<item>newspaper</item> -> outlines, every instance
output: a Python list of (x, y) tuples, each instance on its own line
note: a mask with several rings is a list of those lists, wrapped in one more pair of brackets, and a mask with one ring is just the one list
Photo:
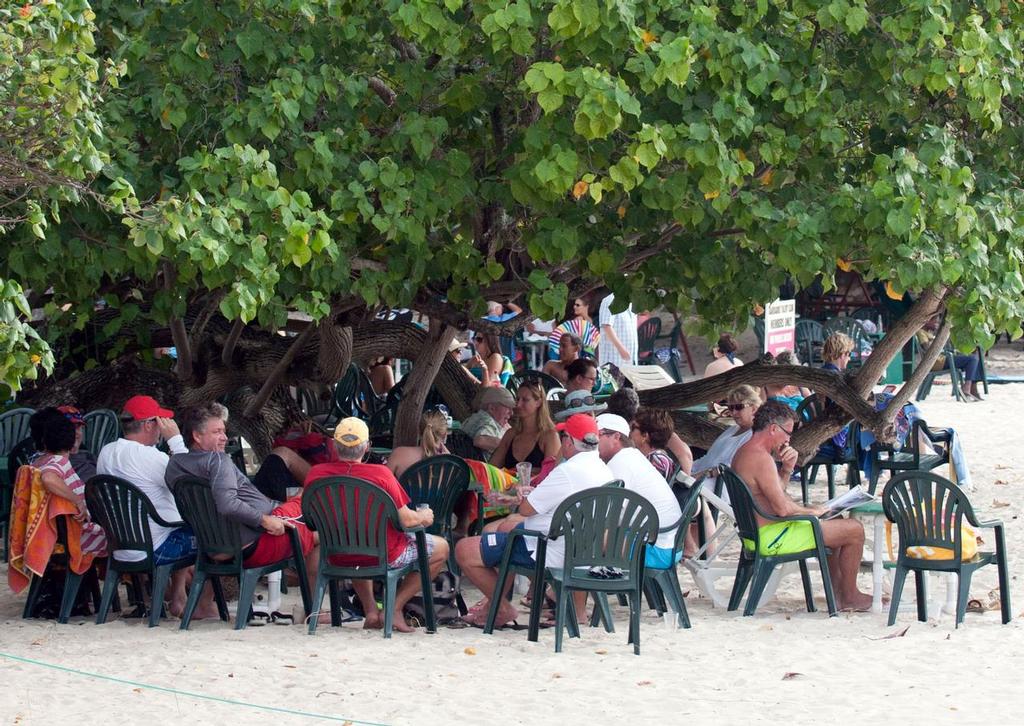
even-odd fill
[(821, 519), (832, 519), (838, 517), (850, 509), (878, 500), (878, 497), (867, 492), (861, 484), (849, 490), (824, 503), (825, 511), (821, 516)]

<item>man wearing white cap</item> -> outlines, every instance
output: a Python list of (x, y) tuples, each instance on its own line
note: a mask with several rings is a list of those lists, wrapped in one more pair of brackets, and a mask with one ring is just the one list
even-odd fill
[(480, 395), (479, 410), (462, 422), (461, 430), (472, 439), (474, 446), (489, 454), (495, 450), (509, 427), (509, 420), (515, 406), (515, 399), (507, 388), (491, 386), (485, 387)]
[[(407, 528), (432, 526), (434, 519), (432, 509), (414, 510), (408, 506), (411, 500), (390, 469), (383, 465), (362, 462), (369, 447), (369, 432), (366, 423), (356, 417), (347, 417), (339, 422), (334, 432), (339, 461), (315, 465), (309, 470), (304, 486), (326, 477), (347, 476), (365, 480), (383, 490), (394, 501), (401, 526)], [(386, 532), (389, 566), (393, 568), (400, 567), (416, 561), (418, 551), (414, 535), (400, 531), (387, 521)], [(393, 628), (401, 632), (414, 632), (403, 617), (404, 605), (422, 588), (419, 573), (413, 572), (403, 578), (396, 592), (393, 624)], [(372, 580), (353, 578), (352, 583), (364, 611), (364, 629), (378, 629), (383, 627), (383, 619), (374, 597)], [(426, 542), (429, 559), (430, 579), (436, 577), (447, 561), (449, 550), (447, 542), (442, 536), (426, 535)], [(358, 555), (331, 557), (332, 563), (341, 566), (360, 566), (366, 564), (374, 564), (374, 560)]]
[[(638, 449), (634, 448), (630, 436), (630, 424), (619, 415), (605, 413), (598, 416), (596, 421), (599, 432), (599, 451), (601, 459), (606, 462), (616, 478), (624, 480), (625, 488), (636, 492), (648, 500), (656, 509), (661, 527), (666, 527), (678, 521), (681, 515), (679, 503), (670, 486), (662, 475)], [(675, 554), (673, 547), (676, 533), (674, 529), (660, 534), (654, 546), (648, 545), (646, 551), (645, 566), (660, 569), (666, 569), (675, 565), (681, 558), (681, 552)]]
[[(594, 418), (584, 415), (574, 415), (556, 427), (559, 432), (563, 462), (552, 470), (544, 481), (519, 503), (519, 513), (526, 518), (521, 527), (546, 533), (550, 528), (554, 512), (563, 501), (578, 491), (603, 485), (615, 478), (611, 471), (598, 455), (598, 428)], [(456, 559), (466, 576), (485, 596), (463, 619), (470, 624), (483, 628), (491, 596), (497, 583), (497, 569), (508, 541), (508, 532), (489, 532), (480, 537), (466, 537), (456, 544)], [(536, 537), (518, 537), (512, 541), (511, 562), (516, 565), (533, 566), (537, 544)], [(558, 539), (548, 543), (546, 558), (547, 567), (561, 567), (564, 559), (564, 541)], [(518, 615), (516, 607), (502, 600), (495, 625), (500, 627), (514, 621)], [(584, 614), (582, 597), (578, 599), (577, 617), (582, 621)]]

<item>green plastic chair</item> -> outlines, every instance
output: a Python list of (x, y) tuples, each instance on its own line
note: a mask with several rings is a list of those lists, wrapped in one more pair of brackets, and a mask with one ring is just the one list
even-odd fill
[[(860, 436), (860, 426), (858, 422), (853, 422), (848, 431), (845, 449), (837, 456), (827, 456), (818, 452), (799, 469), (802, 497), (804, 506), (809, 505), (809, 487), (815, 482), (819, 469), (824, 467), (827, 479), (828, 499), (835, 497), (836, 482), (835, 477), (835, 466), (847, 465), (847, 484), (850, 489), (861, 484), (858, 453)], [(826, 402), (815, 393), (810, 395), (801, 402), (796, 411), (799, 427), (809, 425), (824, 413)]]
[(117, 440), (120, 435), (120, 422), (116, 413), (109, 409), (98, 409), (87, 413), (84, 417), (85, 427), (82, 446), (95, 456), (99, 455), (101, 449), (107, 444)]
[[(535, 574), (535, 593), (543, 593), (547, 583), (553, 585), (556, 597), (555, 652), (561, 652), (563, 631), (567, 628), (567, 616), (571, 616), (570, 637), (578, 637), (571, 597), (571, 592), (612, 593), (624, 592), (628, 597), (630, 612), (629, 642), (638, 656), (640, 651), (639, 623), (644, 577), (645, 545), (656, 541), (658, 533), (658, 515), (652, 504), (640, 495), (627, 489), (603, 486), (584, 490), (570, 496), (555, 509), (549, 533), (541, 533), (513, 530), (502, 558), (496, 590), (492, 595), (486, 631), (493, 628), (515, 536), (533, 535), (538, 537)], [(565, 556), (562, 568), (547, 567), (546, 562), (547, 543), (564, 537)], [(535, 597), (532, 602), (528, 638), (537, 641), (543, 597)], [(612, 579), (596, 576), (592, 571), (601, 567), (621, 569), (623, 577)]]
[[(310, 636), (316, 632), (322, 601), (329, 582), (332, 626), (341, 626), (340, 610), (336, 582), (345, 579), (383, 580), (385, 584), (384, 615), (384, 638), (392, 636), (394, 605), (398, 581), (412, 571), (419, 570), (428, 632), (437, 632), (429, 570), (425, 528), (419, 527), (406, 529), (400, 525), (396, 504), (382, 489), (367, 481), (353, 477), (339, 476), (317, 480), (307, 487), (302, 496), (303, 519), (308, 526), (320, 534), (320, 561), (312, 599), (313, 611), (308, 627)], [(418, 550), (418, 561), (395, 569), (388, 565), (387, 523), (404, 532), (414, 532)], [(333, 564), (331, 559), (341, 555), (365, 557), (371, 564), (351, 566)]]
[[(8, 456), (15, 446), (29, 435), (29, 420), (36, 410), (30, 408), (22, 407), (9, 410), (0, 415), (0, 456)], [(14, 469), (9, 472), (12, 482), (14, 477)]]
[(85, 496), (90, 514), (106, 532), (109, 553), (119, 550), (132, 550), (142, 552), (146, 558), (138, 561), (122, 561), (110, 556), (96, 619), (97, 625), (104, 624), (122, 574), (146, 573), (150, 575), (152, 596), (148, 627), (158, 627), (163, 609), (163, 596), (172, 573), (194, 563), (196, 556), (188, 556), (172, 563), (157, 565), (154, 560), (153, 547), (149, 519), (164, 527), (184, 527), (185, 522), (167, 522), (159, 514), (147, 496), (131, 483), (118, 477), (109, 475), (96, 475), (86, 483)]
[(641, 365), (656, 365), (658, 362), (655, 353), (655, 346), (657, 338), (661, 335), (662, 320), (657, 317), (651, 317), (638, 326), (637, 334), (638, 340), (638, 363)]
[(802, 319), (796, 322), (795, 330), (796, 352), (799, 358), (805, 365), (820, 366), (822, 362), (821, 353), (822, 346), (827, 335), (823, 326), (815, 320)]
[[(675, 566), (664, 569), (644, 567), (645, 586), (655, 597), (655, 608), (660, 616), (667, 612), (666, 604), (677, 614), (678, 626), (689, 629), (691, 625)], [(684, 549), (686, 534), (699, 506), (701, 490), (703, 486), (703, 476), (686, 489), (681, 486), (674, 486), (673, 490), (679, 500), (681, 512), (680, 518), (674, 523), (659, 529), (659, 534), (675, 530), (676, 534), (673, 549), (674, 554), (681, 554)]]
[[(869, 492), (874, 494), (882, 471), (890, 471), (890, 477), (905, 471), (929, 471), (949, 462), (949, 444), (952, 433), (947, 429), (930, 429), (923, 419), (916, 419), (902, 449), (897, 450), (892, 446), (877, 443), (872, 444), (869, 452), (871, 459), (871, 474), (869, 478)], [(937, 454), (922, 454), (919, 434), (923, 435), (931, 442), (948, 444)]]
[[(824, 587), (829, 615), (833, 617), (837, 614), (824, 540), (818, 518), (810, 515), (796, 515), (788, 517), (778, 517), (767, 514), (757, 506), (746, 484), (730, 467), (722, 465), (720, 475), (725, 483), (742, 543), (736, 577), (727, 610), (732, 611), (737, 609), (746, 589), (750, 584), (750, 592), (744, 610), (744, 616), (752, 616), (755, 612), (774, 567), (785, 562), (798, 561), (804, 590), (806, 607), (809, 613), (815, 610), (806, 560), (812, 558), (818, 559)], [(815, 547), (796, 553), (772, 556), (761, 553), (760, 533), (755, 514), (768, 521), (809, 522), (814, 532)]]
[(522, 373), (513, 374), (509, 379), (506, 388), (514, 397), (522, 383), (528, 380), (535, 381), (540, 383), (546, 395), (553, 390), (560, 389), (564, 387), (562, 383), (555, 377), (540, 371), (529, 370)]
[(218, 512), (209, 483), (201, 478), (183, 477), (175, 482), (172, 489), (177, 508), (196, 536), (198, 549), (195, 572), (181, 623), (180, 630), (187, 630), (207, 577), (211, 580), (221, 620), (228, 621), (229, 617), (219, 577), (233, 577), (239, 580), (239, 597), (234, 629), (238, 630), (246, 627), (257, 582), (260, 577), (294, 566), (298, 575), (305, 613), (310, 614), (310, 601), (307, 574), (297, 530), (289, 529), (293, 552), (291, 557), (260, 567), (245, 567), (239, 525), (226, 519)]
[[(447, 565), (449, 572), (458, 577), (462, 574), (454, 557), (455, 545), (453, 530), (454, 510), (461, 497), (471, 490), (469, 466), (460, 458), (452, 455), (438, 455), (421, 460), (405, 470), (398, 480), (410, 498), (410, 508), (426, 503), (434, 513), (434, 523), (425, 531), (429, 534), (440, 536), (448, 542), (450, 554)], [(477, 495), (477, 522), (483, 522), (483, 500), (481, 487), (471, 487)], [(456, 602), (461, 616), (468, 612), (461, 590), (456, 590)]]
[[(1007, 624), (1012, 616), (1004, 528), (1000, 520), (980, 521), (975, 514), (967, 496), (957, 485), (942, 477), (931, 473), (913, 471), (897, 475), (887, 483), (882, 496), (883, 511), (888, 519), (897, 525), (899, 536), (899, 552), (895, 566), (893, 589), (888, 621), (890, 627), (896, 622), (900, 598), (909, 570), (915, 571), (918, 621), (927, 621), (924, 579), (929, 571), (955, 573), (959, 581), (955, 627), (963, 622), (968, 600), (972, 575), (978, 568), (994, 563), (998, 570), (1002, 623)], [(992, 528), (995, 533), (995, 551), (977, 552), (969, 561), (962, 560), (963, 533), (962, 526), (965, 521), (976, 528)], [(907, 554), (910, 547), (944, 548), (950, 551), (950, 559), (934, 560), (918, 559)]]

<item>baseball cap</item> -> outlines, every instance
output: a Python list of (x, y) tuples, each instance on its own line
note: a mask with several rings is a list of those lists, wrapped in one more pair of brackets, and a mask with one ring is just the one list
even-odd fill
[(480, 407), (488, 405), (497, 404), (510, 408), (514, 408), (515, 404), (515, 400), (510, 391), (503, 387), (490, 386), (485, 389), (481, 395), (480, 403)]
[(564, 422), (556, 425), (556, 430), (565, 433), (574, 439), (591, 444), (597, 444), (599, 430), (597, 422), (593, 417), (581, 414), (574, 414)]
[(73, 406), (59, 406), (58, 409), (70, 422), (77, 426), (85, 424), (83, 415), (80, 409)]
[(607, 405), (603, 403), (598, 403), (591, 392), (582, 390), (576, 390), (567, 394), (563, 402), (564, 408), (555, 415), (555, 420), (564, 420), (575, 414), (586, 413), (602, 412), (607, 409)]
[(630, 436), (630, 427), (628, 422), (622, 417), (616, 414), (603, 413), (596, 418), (596, 423), (599, 430), (604, 430), (616, 432), (626, 436)]
[(354, 447), (366, 443), (369, 439), (369, 431), (366, 423), (360, 419), (355, 417), (348, 417), (341, 420), (337, 425), (334, 431), (334, 439), (343, 446), (348, 447)]
[(158, 417), (163, 418), (174, 418), (174, 412), (170, 410), (162, 408), (154, 398), (144, 395), (138, 395), (130, 398), (126, 401), (122, 409), (123, 414), (139, 421)]

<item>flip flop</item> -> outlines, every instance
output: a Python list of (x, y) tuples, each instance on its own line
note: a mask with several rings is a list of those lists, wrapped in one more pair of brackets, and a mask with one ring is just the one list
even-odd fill
[(966, 612), (977, 613), (981, 613), (985, 611), (984, 607), (979, 599), (974, 598), (968, 601), (966, 608)]

